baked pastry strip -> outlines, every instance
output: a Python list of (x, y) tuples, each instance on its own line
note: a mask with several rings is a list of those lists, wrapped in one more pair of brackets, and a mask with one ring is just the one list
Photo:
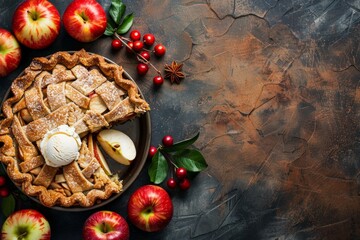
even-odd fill
[(96, 158), (93, 158), (90, 163), (89, 163), (87, 167), (85, 167), (82, 171), (82, 175), (83, 173), (84, 177), (89, 179), (101, 165), (100, 164)]
[(38, 155), (38, 152), (36, 147), (29, 140), (24, 131), (21, 125), (17, 116), (14, 116), (12, 127), (11, 129), (16, 141), (19, 148), (20, 155), (24, 161), (30, 160), (34, 157)]
[(91, 189), (93, 188), (93, 184), (85, 178), (80, 169), (76, 161), (73, 161), (73, 162), (63, 167), (63, 173), (67, 183), (73, 193), (86, 191)]
[(129, 97), (127, 97), (117, 105), (110, 111), (104, 115), (105, 118), (107, 122), (115, 122), (120, 120), (126, 118), (129, 114), (134, 113), (134, 106), (130, 101)]
[(68, 71), (65, 66), (58, 64), (57, 63), (52, 73), (54, 74), (44, 76), (41, 87), (43, 88), (50, 84), (54, 84), (62, 82), (69, 81), (76, 79), (76, 78), (69, 69)]
[(63, 125), (67, 124), (68, 119), (68, 115), (71, 103), (68, 104), (59, 108), (45, 117), (35, 120), (27, 125), (23, 127), (27, 137), (32, 142), (40, 140), (48, 131), (57, 127), (61, 125)]
[(45, 161), (42, 156), (39, 155), (34, 157), (29, 160), (21, 162), (19, 165), (20, 168), (22, 172), (26, 173), (34, 169), (43, 165), (44, 165)]
[(104, 102), (110, 111), (111, 110), (116, 106), (116, 105), (122, 101), (122, 96), (126, 95), (125, 94), (125, 92), (117, 86), (116, 85), (114, 82), (105, 82), (99, 87), (95, 89), (95, 91), (101, 98)]
[(93, 69), (89, 71), (83, 66), (82, 65), (78, 65), (71, 69), (71, 70), (76, 77), (77, 79), (71, 83), (72, 86), (83, 94), (87, 96), (88, 95), (103, 83), (107, 81), (107, 80), (97, 69)]
[(41, 118), (47, 115), (51, 112), (49, 108), (45, 105), (43, 98), (43, 94), (40, 85), (41, 85), (41, 81), (35, 81), (34, 85), (29, 89), (25, 92), (25, 98), (26, 104), (30, 114), (34, 120)]
[(65, 86), (65, 82), (61, 82), (63, 83), (53, 84), (51, 84), (47, 86), (47, 96), (48, 102), (50, 106), (51, 111), (54, 111), (62, 106), (66, 105)]
[(79, 106), (85, 109), (88, 108), (90, 101), (90, 99), (81, 93), (69, 84), (66, 84), (65, 91), (66, 97), (67, 97)]
[(109, 124), (104, 117), (100, 114), (90, 110), (88, 110), (85, 115), (83, 119), (83, 120), (86, 124), (92, 133), (96, 131), (100, 128), (109, 126)]
[(47, 188), (50, 185), (58, 170), (58, 167), (52, 167), (46, 164), (44, 164), (40, 172), (33, 182), (36, 186), (37, 185), (43, 186)]

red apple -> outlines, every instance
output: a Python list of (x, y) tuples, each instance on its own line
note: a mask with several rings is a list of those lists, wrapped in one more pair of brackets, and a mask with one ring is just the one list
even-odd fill
[(27, 47), (33, 49), (42, 49), (48, 47), (52, 43), (53, 43), (59, 34), (60, 30), (60, 25), (61, 21), (59, 12), (53, 4), (46, 0), (26, 0), (18, 6), (13, 15), (12, 24), (12, 28), (17, 39), (21, 43)]
[(172, 217), (173, 213), (173, 206), (172, 201), (168, 193), (162, 188), (158, 186), (154, 185), (145, 185), (136, 190), (131, 196), (128, 203), (128, 218), (135, 226), (144, 231), (151, 232), (159, 231), (166, 227), (170, 221)]
[(25, 240), (50, 240), (51, 235), (51, 231), (50, 226), (48, 222), (44, 216), (39, 212), (35, 210), (31, 209), (22, 209), (24, 210), (19, 210), (11, 214), (5, 221), (2, 227), (1, 239), (6, 240), (20, 239)]
[(95, 0), (75, 0), (69, 4), (65, 11), (63, 15), (63, 22), (65, 29), (71, 37), (81, 42), (90, 42), (95, 40), (101, 36), (104, 32), (106, 28), (107, 24), (107, 19), (105, 11), (101, 5)]
[(3, 77), (7, 75), (18, 67), (20, 63), (21, 57), (21, 49), (15, 37), (8, 31), (0, 28), (0, 77)]
[(88, 217), (84, 224), (83, 231), (83, 240), (106, 240), (110, 239), (123, 240), (128, 240), (130, 234), (128, 225), (125, 219), (120, 215), (115, 212), (111, 211), (107, 211), (99, 211), (94, 213)]

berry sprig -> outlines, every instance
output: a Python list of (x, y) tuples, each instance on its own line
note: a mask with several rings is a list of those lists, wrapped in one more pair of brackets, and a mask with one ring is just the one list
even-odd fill
[[(176, 179), (174, 177), (170, 177), (167, 181), (166, 183), (167, 185), (170, 189), (175, 189), (178, 185), (181, 190), (185, 190), (189, 189), (191, 184), (190, 181), (187, 176), (187, 171), (186, 169), (182, 167), (177, 167), (179, 168), (175, 168), (175, 173)], [(177, 178), (178, 181), (176, 181)]]
[(199, 172), (205, 169), (207, 165), (206, 161), (199, 150), (189, 147), (199, 138), (199, 132), (196, 135), (188, 139), (174, 143), (174, 138), (170, 135), (163, 136), (162, 144), (157, 147), (153, 146), (150, 147), (148, 156), (151, 158), (151, 163), (148, 170), (148, 174), (150, 178), (150, 181), (156, 184), (161, 184), (167, 177), (170, 170), (171, 174), (166, 182), (167, 186), (172, 189), (176, 188), (178, 185), (181, 190), (187, 190), (191, 184), (188, 176), (188, 172)]
[[(157, 74), (153, 79), (154, 85), (159, 86), (164, 82), (164, 78), (162, 76), (161, 72), (151, 63), (150, 58), (150, 52), (152, 52), (158, 57), (164, 56), (166, 49), (164, 45), (160, 43), (156, 45), (152, 51), (148, 50), (149, 49), (144, 48), (144, 44), (149, 46), (155, 42), (155, 38), (152, 34), (148, 33), (143, 36), (143, 42), (135, 39), (141, 39), (141, 34), (138, 30), (134, 30), (130, 32), (130, 39), (121, 36), (115, 32), (114, 35), (115, 39), (111, 42), (114, 49), (120, 49), (124, 45), (126, 46), (126, 50), (136, 55), (139, 62), (137, 66), (137, 73), (140, 75), (146, 75), (149, 69), (149, 66), (155, 70)], [(148, 39), (154, 39), (150, 41), (145, 41)], [(144, 37), (148, 36), (147, 38)], [(120, 42), (121, 44), (117, 43)]]
[(152, 47), (155, 43), (155, 37), (153, 34), (149, 33), (144, 34), (141, 41), (141, 33), (137, 30), (130, 31), (129, 38), (121, 36), (129, 31), (133, 23), (133, 12), (125, 16), (126, 7), (124, 3), (120, 0), (112, 0), (111, 5), (109, 9), (109, 13), (110, 17), (108, 20), (106, 31), (105, 30), (104, 35), (109, 36), (113, 36), (114, 38), (111, 44), (112, 48), (116, 50), (120, 49), (125, 45), (128, 52), (135, 54), (139, 62), (137, 65), (137, 73), (142, 76), (147, 74), (149, 70), (149, 66), (154, 69), (157, 75), (153, 77), (153, 85), (158, 86), (163, 85), (164, 79), (161, 73), (150, 61), (150, 52), (154, 53), (154, 55), (158, 57), (162, 57), (166, 52), (166, 48), (163, 44), (159, 43), (154, 46), (153, 50), (150, 50), (145, 47)]

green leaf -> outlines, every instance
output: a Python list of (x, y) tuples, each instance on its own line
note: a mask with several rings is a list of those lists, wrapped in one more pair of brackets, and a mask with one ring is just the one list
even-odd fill
[(10, 195), (2, 199), (1, 208), (2, 211), (5, 216), (6, 217), (7, 217), (12, 213), (14, 212), (15, 208), (15, 199), (11, 193)]
[(124, 34), (129, 31), (129, 30), (131, 27), (133, 23), (134, 17), (133, 13), (130, 14), (124, 17), (124, 19), (121, 25), (118, 27), (117, 32), (119, 34)]
[(167, 161), (164, 156), (160, 151), (157, 151), (155, 155), (152, 157), (152, 161), (149, 167), (148, 172), (148, 173), (150, 177), (150, 181), (156, 184), (161, 184), (159, 183), (163, 182), (167, 175), (169, 167)]
[(163, 150), (167, 152), (173, 152), (185, 149), (189, 146), (193, 144), (198, 138), (200, 133), (199, 132), (194, 136), (192, 137), (176, 143), (169, 147), (164, 147)]
[(199, 172), (203, 170), (208, 166), (203, 156), (200, 151), (193, 149), (186, 149), (181, 151), (180, 151), (173, 155), (173, 158), (176, 163), (178, 167), (183, 167), (189, 171), (194, 172)]
[(108, 21), (106, 29), (104, 33), (104, 35), (108, 36), (112, 36), (115, 32), (115, 28), (112, 26), (111, 21)]
[(119, 25), (124, 14), (126, 10), (126, 8), (125, 4), (122, 3), (122, 0), (112, 0), (111, 7), (110, 5), (109, 13), (113, 21), (118, 25)]

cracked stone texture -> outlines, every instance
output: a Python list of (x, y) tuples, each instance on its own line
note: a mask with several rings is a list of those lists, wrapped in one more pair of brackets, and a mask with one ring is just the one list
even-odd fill
[[(357, 125), (359, 100), (358, 86), (359, 76), (359, 11), (355, 1), (211, 1), (203, 2), (187, 2), (173, 8), (170, 15), (160, 20), (167, 32), (184, 32), (189, 34), (193, 45), (188, 59), (184, 63), (188, 76), (179, 90), (172, 93), (179, 101), (185, 90), (190, 98), (183, 102), (188, 105), (176, 110), (182, 115), (195, 115), (202, 134), (198, 146), (203, 152), (210, 165), (206, 175), (202, 176), (200, 186), (204, 193), (199, 196), (197, 188), (190, 191), (192, 203), (185, 207), (181, 207), (165, 236), (180, 239), (355, 239), (360, 238), (359, 158), (358, 129)], [(177, 122), (179, 129), (188, 129), (188, 123)], [(183, 57), (174, 53), (174, 57), (183, 61)], [(182, 42), (187, 50), (189, 43)], [(195, 106), (193, 98), (197, 98)]]
[[(200, 131), (200, 137), (195, 145), (201, 150), (210, 166), (192, 180), (192, 186), (188, 192), (171, 192), (175, 208), (174, 217), (166, 229), (158, 233), (143, 233), (131, 226), (132, 239), (360, 239), (360, 138), (358, 125), (360, 101), (360, 46), (360, 2), (355, 0), (241, 0), (127, 1), (128, 11), (135, 11), (134, 27), (143, 32), (153, 32), (159, 41), (167, 45), (167, 53), (163, 59), (153, 59), (155, 65), (159, 67), (174, 60), (184, 63), (185, 78), (180, 85), (166, 83), (159, 89), (153, 89), (150, 76), (136, 80), (152, 108), (152, 144), (157, 145), (165, 134), (171, 134), (178, 140), (191, 136), (195, 131)], [(109, 47), (111, 39), (102, 38), (91, 44), (78, 44), (63, 32), (52, 48), (37, 52), (25, 52), (24, 67), (35, 55), (46, 55), (57, 50), (73, 50), (82, 48), (102, 54), (123, 65), (131, 75), (136, 76), (135, 67), (136, 61), (123, 52), (113, 53)], [(126, 202), (131, 192), (141, 185), (148, 183), (147, 164), (136, 183), (119, 199), (105, 208), (117, 211), (126, 217)], [(79, 229), (88, 214), (79, 214), (75, 221), (70, 213), (61, 213), (63, 218), (72, 223), (71, 231), (55, 233), (54, 240), (81, 236)], [(1, 90), (2, 95), (20, 70), (2, 81)], [(0, 7), (1, 19), (9, 18), (13, 6)], [(54, 229), (62, 229), (67, 224), (60, 222), (53, 222)], [(57, 3), (59, 11), (63, 12), (68, 1)], [(50, 211), (46, 213), (51, 221), (59, 213)], [(107, 10), (111, 1), (99, 1)], [(7, 19), (5, 27), (11, 26)]]

